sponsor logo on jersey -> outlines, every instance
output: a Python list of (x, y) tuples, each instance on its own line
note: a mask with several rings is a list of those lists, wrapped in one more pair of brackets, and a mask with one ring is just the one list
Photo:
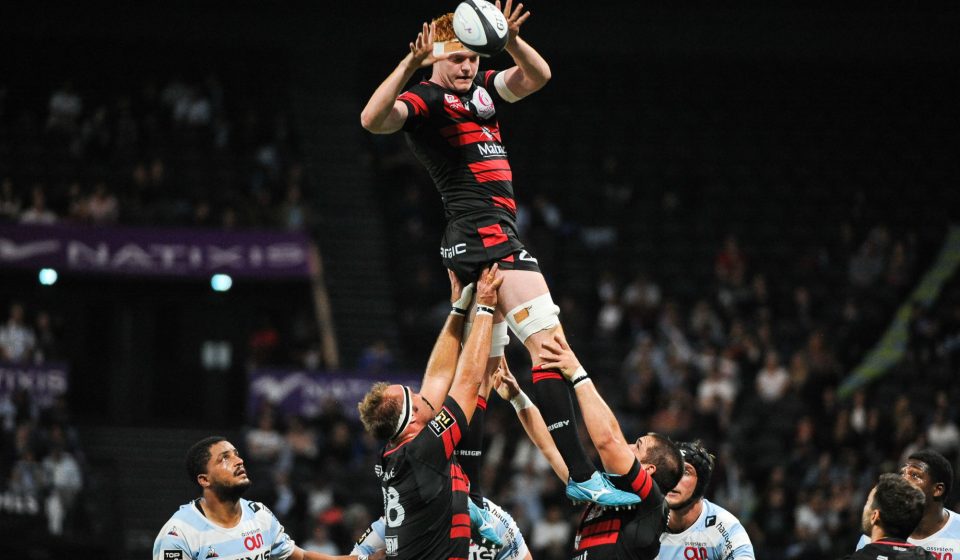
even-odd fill
[(249, 505), (250, 509), (255, 513), (264, 507), (259, 503), (255, 502), (250, 502)]
[(214, 547), (210, 546), (206, 554), (205, 558), (213, 558), (220, 557), (214, 548)]
[(496, 112), (492, 98), (485, 88), (481, 87), (477, 87), (472, 97), (470, 104), (474, 112), (479, 118), (486, 119), (492, 118)]
[(446, 105), (453, 109), (460, 110), (465, 110), (463, 103), (460, 98), (451, 94), (444, 94), (444, 101)]
[(716, 519), (717, 519), (715, 515), (710, 515), (712, 516), (707, 516), (705, 520), (705, 526), (708, 527), (714, 526), (716, 523)]
[(356, 543), (357, 546), (360, 546), (371, 533), (373, 531), (373, 527), (371, 524), (357, 540)]
[(456, 449), (455, 454), (459, 456), (463, 456), (478, 457), (482, 455), (482, 450), (474, 450)]
[(444, 258), (451, 259), (458, 255), (461, 255), (467, 252), (467, 248), (466, 243), (460, 243), (450, 247), (441, 247), (440, 250), (441, 257)]
[(178, 530), (176, 526), (173, 526), (167, 534), (168, 535), (178, 537), (179, 535)]
[(183, 554), (183, 550), (163, 550), (163, 560), (185, 560)]
[(442, 409), (440, 412), (429, 424), (430, 429), (436, 436), (440, 436), (448, 429), (456, 423), (456, 421), (450, 413), (446, 409)]
[(388, 556), (396, 556), (398, 552), (398, 536), (388, 536), (385, 538), (386, 554)]
[[(507, 154), (505, 147), (497, 143), (484, 142), (476, 144), (480, 154), (486, 157), (495, 156), (506, 156)], [(492, 135), (484, 126), (483, 130), (486, 135), (492, 137)]]

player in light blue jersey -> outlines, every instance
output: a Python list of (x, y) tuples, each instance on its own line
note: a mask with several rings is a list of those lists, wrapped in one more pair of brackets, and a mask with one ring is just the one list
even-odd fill
[(736, 560), (755, 559), (754, 549), (745, 528), (733, 514), (703, 497), (711, 479), (715, 460), (699, 442), (683, 442), (678, 444), (684, 459), (684, 468), (681, 480), (665, 497), (670, 510), (670, 515), (667, 530), (661, 534), (658, 560)]
[[(953, 470), (949, 461), (939, 453), (931, 449), (924, 449), (910, 455), (899, 471), (900, 475), (923, 492), (925, 499), (924, 513), (920, 523), (907, 540), (912, 544), (921, 546), (930, 552), (939, 560), (960, 560), (960, 515), (944, 507), (944, 503), (951, 491), (953, 479)], [(869, 536), (863, 535), (857, 546), (857, 551), (870, 542)]]
[(202, 497), (180, 507), (160, 531), (155, 541), (153, 552), (153, 560), (206, 560), (212, 558), (224, 560), (365, 560), (358, 556), (333, 556), (304, 550), (296, 546), (272, 512), (263, 504), (242, 499), (242, 494), (252, 484), (245, 471), (244, 464), (235, 447), (223, 437), (213, 436), (200, 440), (189, 449), (186, 460), (188, 475), (202, 490)]

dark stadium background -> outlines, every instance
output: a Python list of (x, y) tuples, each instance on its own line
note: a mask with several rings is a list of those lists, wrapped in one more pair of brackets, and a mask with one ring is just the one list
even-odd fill
[[(722, 456), (713, 490), (737, 505), (762, 558), (832, 558), (854, 546), (864, 488), (931, 424), (936, 410), (956, 425), (960, 281), (950, 275), (935, 303), (912, 314), (908, 350), (888, 374), (865, 386), (866, 407), (880, 419), (863, 433), (838, 435), (830, 422), (856, 408), (849, 393), (832, 393), (866, 357), (935, 260), (960, 210), (957, 8), (950, 3), (896, 2), (586, 3), (529, 1), (532, 16), (521, 33), (550, 62), (554, 80), (530, 101), (500, 109), (519, 200), (533, 216), (525, 238), (543, 265), (573, 345), (621, 414), (627, 436), (660, 421), (682, 437), (701, 437)], [(210, 432), (224, 433), (242, 449), (254, 420), (247, 409), (248, 365), (297, 367), (304, 347), (334, 333), (340, 370), (365, 378), (390, 370), (418, 376), (446, 301), (446, 280), (435, 253), (443, 216), (434, 188), (398, 137), (372, 137), (359, 127), (359, 111), (374, 88), (398, 62), (421, 21), (455, 6), (454, 2), (148, 2), (108, 7), (100, 3), (45, 2), (5, 6), (0, 29), (0, 171), (24, 201), (38, 181), (54, 195), (75, 179), (86, 189), (102, 178), (121, 201), (118, 223), (146, 227), (190, 225), (146, 210), (133, 218), (126, 178), (136, 160), (160, 157), (185, 200), (205, 192), (215, 215), (227, 205), (242, 209), (238, 230), (278, 229), (278, 224), (255, 213), (247, 190), (251, 153), (238, 148), (213, 163), (180, 144), (174, 126), (151, 153), (124, 158), (55, 153), (42, 128), (51, 94), (69, 80), (84, 100), (82, 123), (102, 104), (112, 116), (116, 99), (178, 79), (194, 85), (216, 75), (235, 141), (250, 110), (263, 122), (284, 121), (282, 172), (302, 164), (303, 203), (311, 217), (305, 229), (320, 250), (332, 321), (316, 328), (314, 287), (309, 281), (238, 280), (228, 293), (214, 293), (205, 279), (62, 274), (54, 287), (38, 285), (36, 270), (0, 268), (0, 307), (21, 302), (31, 321), (41, 309), (52, 316), (60, 356), (70, 369), (65, 425), (83, 473), (83, 487), (60, 536), (48, 537), (43, 516), (18, 513), (10, 503), (12, 475), (22, 450), (13, 430), (5, 426), (0, 463), (4, 548), (27, 558), (144, 558), (163, 521), (194, 494), (180, 465), (186, 446)], [(738, 354), (739, 394), (728, 412), (706, 413), (691, 405), (701, 376), (692, 365), (678, 395), (645, 403), (625, 362), (646, 332), (657, 339), (664, 316), (676, 311), (684, 323), (698, 301), (706, 300), (722, 323), (716, 351), (729, 350), (732, 323), (757, 340), (765, 323), (784, 366), (819, 336), (833, 365), (766, 416), (752, 391), (757, 359)], [(369, 465), (373, 447), (350, 418), (354, 402), (345, 402), (306, 422), (317, 432), (321, 455), (287, 473), (295, 503), (283, 520), (301, 544), (319, 522), (342, 548), (377, 505), (380, 496)], [(909, 260), (894, 280), (885, 272), (867, 285), (850, 285), (849, 263), (865, 241), (886, 236), (886, 250), (902, 242)], [(732, 233), (746, 256), (746, 283), (725, 311), (714, 260)], [(640, 271), (658, 285), (663, 297), (649, 309), (626, 309), (608, 293), (626, 288)], [(483, 477), (492, 495), (509, 501), (515, 470), (506, 458)], [(203, 367), (203, 342), (227, 341), (233, 356), (225, 370)], [(259, 356), (251, 341), (267, 321), (282, 341), (270, 356)], [(509, 409), (494, 404), (489, 432), (517, 433)], [(574, 518), (554, 483), (546, 482), (541, 503)], [(269, 504), (280, 496), (266, 463), (255, 495)], [(798, 318), (793, 299), (800, 286), (812, 296), (811, 317)], [(815, 535), (793, 525), (801, 508), (823, 522)], [(39, 415), (31, 437), (43, 455), (50, 425)], [(685, 410), (674, 423), (655, 417), (668, 403)], [(331, 498), (323, 511), (307, 512), (310, 492)], [(625, 318), (604, 331), (597, 321), (618, 308)], [(750, 290), (760, 274), (769, 294), (761, 302)], [(527, 367), (522, 349), (510, 347), (516, 373)], [(796, 425), (813, 424), (813, 439), (795, 440)], [(787, 507), (768, 503), (778, 487), (786, 490)], [(351, 428), (347, 445), (333, 434), (342, 421)], [(564, 217), (553, 224), (541, 209), (555, 207)], [(265, 200), (270, 209), (283, 206), (278, 190)], [(916, 419), (913, 428), (896, 423), (903, 413)], [(481, 67), (506, 65), (499, 57)]]

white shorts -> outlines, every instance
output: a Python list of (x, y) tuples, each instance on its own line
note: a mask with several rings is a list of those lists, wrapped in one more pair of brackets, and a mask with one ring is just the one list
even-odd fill
[(484, 496), (483, 500), (484, 508), (491, 512), (499, 522), (496, 527), (497, 534), (505, 545), (494, 554), (494, 550), (477, 545), (471, 539), (469, 560), (521, 560), (527, 556), (528, 548), (518, 526), (510, 514)]

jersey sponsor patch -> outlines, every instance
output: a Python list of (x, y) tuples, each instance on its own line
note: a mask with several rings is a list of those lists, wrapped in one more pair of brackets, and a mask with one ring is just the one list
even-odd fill
[(717, 519), (715, 515), (710, 515), (712, 516), (707, 516), (705, 520), (705, 526), (708, 527), (714, 526), (716, 523)]
[(386, 556), (396, 556), (398, 551), (398, 536), (388, 536), (385, 538)]
[(163, 550), (163, 560), (185, 560), (183, 554), (183, 550)]
[(450, 414), (446, 408), (443, 408), (440, 412), (429, 424), (430, 429), (436, 436), (440, 436), (456, 423), (455, 418)]
[(373, 525), (369, 526), (357, 540), (355, 544), (359, 547), (371, 533), (373, 530)]

